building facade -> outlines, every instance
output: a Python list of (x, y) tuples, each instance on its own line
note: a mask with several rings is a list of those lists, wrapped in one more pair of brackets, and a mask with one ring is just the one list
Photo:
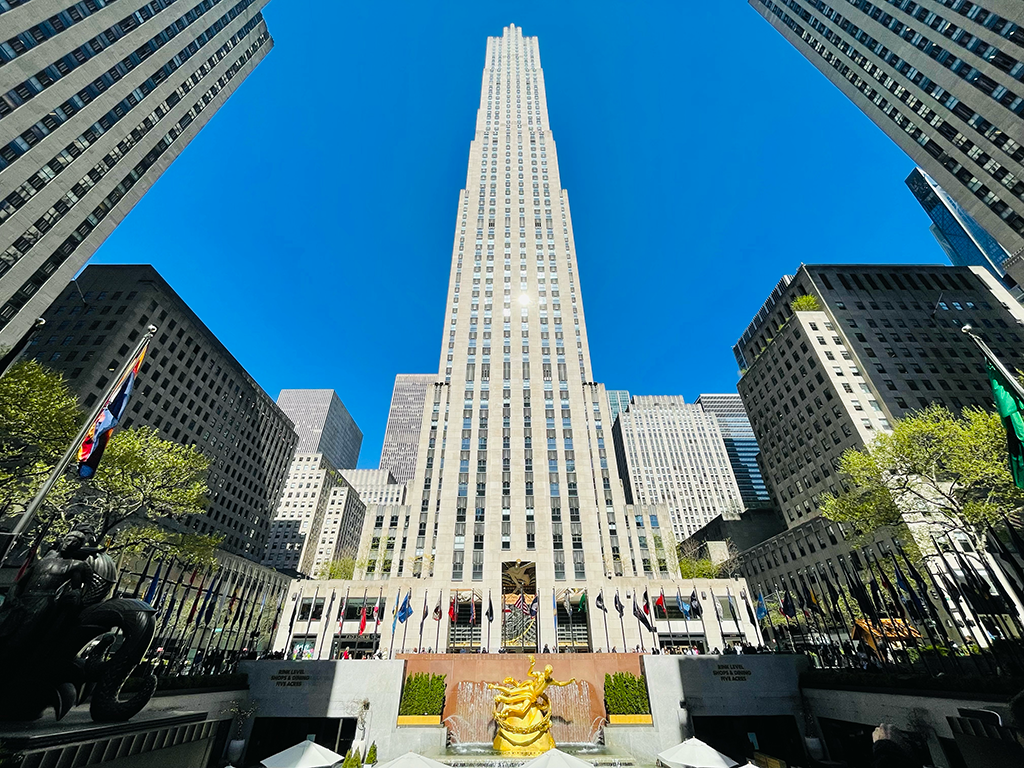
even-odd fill
[(637, 396), (631, 398), (628, 410), (621, 412), (613, 427), (616, 455), (628, 502), (636, 504), (660, 504), (668, 507), (676, 540), (683, 541), (717, 516), (742, 512), (743, 502), (716, 416), (699, 405), (686, 403), (681, 396)]
[(352, 487), (366, 505), (400, 505), (405, 503), (406, 485), (398, 482), (389, 470), (357, 469), (359, 470), (345, 470), (341, 473), (345, 479)]
[(1006, 273), (1004, 265), (1009, 256), (1005, 249), (932, 179), (920, 169), (915, 169), (906, 180), (906, 184), (933, 222), (929, 230), (954, 266), (981, 266), (993, 273), (1016, 296), (1021, 295), (1021, 290)]
[(198, 447), (210, 461), (208, 512), (193, 519), (196, 533), (224, 535), (223, 550), (259, 562), (267, 545), (271, 520), (297, 440), (290, 420), (151, 265), (91, 265), (45, 310), (46, 330), (35, 337), (29, 350), (38, 361), (63, 373), (85, 407), (90, 407), (103, 395), (113, 373), (125, 361), (150, 323), (158, 328), (141, 369), (122, 427), (155, 427), (165, 439)]
[(293, 421), (299, 440), (296, 452), (307, 453), (322, 453), (334, 469), (350, 469), (356, 467), (363, 435), (336, 392), (329, 389), (287, 389), (280, 392), (277, 402), (282, 411)]
[[(295, 632), (281, 632), (278, 648), (400, 649), (430, 615), (431, 640), (414, 644), (449, 650), (574, 650), (707, 641), (699, 621), (676, 622), (674, 597), (667, 615), (650, 607), (661, 591), (688, 599), (694, 584), (680, 582), (667, 506), (627, 504), (613, 453), (610, 410), (605, 388), (593, 379), (568, 196), (561, 185), (555, 143), (550, 128), (537, 40), (510, 25), (500, 37), (489, 38), (466, 184), (459, 197), (438, 372), (426, 393), (415, 471), (403, 505), (380, 505), (367, 509), (354, 582), (298, 583), (289, 599), (314, 618), (302, 638)], [(329, 609), (331, 595), (346, 595), (371, 608), (367, 634), (358, 635), (350, 621), (341, 633)], [(705, 598), (740, 601), (741, 582), (721, 582)], [(631, 613), (634, 600), (642, 613), (645, 593), (654, 631), (646, 629)], [(409, 601), (413, 630), (390, 610)], [(382, 600), (389, 608), (382, 626), (372, 620), (372, 606)], [(741, 616), (730, 637), (752, 639)]]
[[(788, 281), (785, 290), (773, 292), (734, 350), (744, 372), (738, 388), (761, 449), (761, 467), (788, 530), (742, 552), (741, 566), (752, 587), (760, 585), (767, 593), (777, 587), (798, 585), (801, 575), (815, 585), (824, 573), (841, 574), (842, 566), (861, 567), (843, 527), (819, 516), (822, 494), (842, 491), (837, 469), (843, 451), (865, 447), (877, 433), (890, 429), (892, 420), (937, 403), (957, 412), (965, 406), (991, 407), (991, 391), (983, 358), (961, 328), (969, 323), (1011, 369), (1024, 367), (1024, 310), (988, 270), (981, 267), (862, 265), (805, 265)], [(790, 304), (798, 296), (814, 296), (818, 309), (794, 312)], [(877, 553), (893, 546), (886, 531), (872, 545)]]
[(391, 473), (400, 485), (409, 482), (415, 475), (424, 408), (427, 397), (437, 379), (436, 374), (400, 374), (396, 376), (382, 449), (379, 469)]
[(610, 411), (610, 416), (613, 424), (619, 413), (624, 411), (629, 407), (630, 395), (627, 390), (606, 390)]
[(1011, 256), (1005, 267), (1019, 285), (1024, 242), (1024, 136), (1020, 129), (1024, 107), (1024, 10), (1018, 0), (861, 0), (843, 0), (828, 5), (820, 0), (748, 0), (751, 5), (911, 157), (913, 161), (954, 198), (980, 226), (992, 234)]
[(700, 394), (695, 402), (707, 412), (716, 416), (721, 434), (745, 509), (762, 508), (772, 503), (757, 461), (760, 450), (739, 394)]
[(57, 0), (36, 0), (22, 3), (0, 2), (0, 158), (0, 342), (9, 346), (42, 314), (112, 231), (274, 45), (260, 11), (267, 0), (211, 0), (183, 6), (173, 0), (65, 2)]

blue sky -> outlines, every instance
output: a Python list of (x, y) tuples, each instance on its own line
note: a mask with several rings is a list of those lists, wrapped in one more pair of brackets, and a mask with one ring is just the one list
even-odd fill
[(264, 10), (276, 47), (116, 230), (92, 261), (100, 263), (152, 263), (273, 398), (281, 388), (336, 388), (365, 434), (360, 467), (377, 466), (394, 376), (398, 372), (436, 372), (459, 191), (465, 183), (487, 37), (513, 22), (540, 39), (551, 125), (558, 147), (562, 182), (569, 191), (595, 378), (640, 395), (736, 391), (737, 368), (730, 349), (779, 277), (805, 262), (938, 263), (945, 258), (927, 230), (929, 221), (903, 183), (913, 163), (743, 0), (704, 2), (291, 2), (276, 0)]

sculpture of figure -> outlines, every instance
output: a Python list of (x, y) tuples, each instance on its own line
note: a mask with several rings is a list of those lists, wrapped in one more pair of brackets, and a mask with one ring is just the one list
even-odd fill
[(535, 658), (531, 655), (527, 679), (520, 681), (508, 676), (501, 684), (488, 684), (489, 689), (497, 690), (493, 715), (499, 730), (494, 740), (495, 749), (505, 753), (533, 754), (545, 751), (555, 746), (550, 733), (550, 703), (545, 691), (550, 685), (566, 686), (576, 682), (574, 678), (564, 682), (553, 680), (551, 664), (540, 671), (535, 671)]
[[(79, 525), (62, 538), (46, 555), (31, 565), (11, 590), (0, 609), (0, 720), (30, 720), (39, 718), (47, 707), (53, 706), (58, 721), (75, 705), (91, 697), (90, 714), (98, 722), (124, 721), (138, 713), (150, 699), (157, 683), (152, 673), (143, 676), (141, 690), (123, 701), (118, 698), (121, 686), (145, 655), (155, 631), (154, 609), (142, 600), (126, 599), (104, 600), (118, 578), (114, 561), (96, 545), (96, 535), (89, 526)], [(121, 641), (115, 650), (108, 652), (116, 641)]]

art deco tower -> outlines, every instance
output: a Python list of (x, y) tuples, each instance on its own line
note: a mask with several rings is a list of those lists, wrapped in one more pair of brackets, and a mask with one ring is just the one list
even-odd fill
[(406, 576), (420, 574), (480, 588), (475, 582), (497, 589), (518, 561), (529, 564), (531, 587), (580, 586), (608, 575), (651, 576), (660, 572), (654, 544), (659, 522), (653, 510), (627, 510), (613, 455), (610, 412), (603, 385), (593, 382), (568, 196), (560, 184), (556, 147), (550, 128), (537, 40), (510, 24), (502, 36), (488, 39), (480, 102), (465, 189), (460, 194), (437, 384), (427, 393), (416, 473), (407, 496), (414, 522), (396, 556)]

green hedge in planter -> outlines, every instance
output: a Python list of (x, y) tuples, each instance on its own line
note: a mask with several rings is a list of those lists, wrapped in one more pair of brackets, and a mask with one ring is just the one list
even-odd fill
[(604, 686), (605, 705), (608, 714), (625, 715), (650, 714), (650, 707), (645, 678), (626, 672), (621, 672), (613, 674), (606, 674)]
[(445, 675), (435, 675), (428, 673), (415, 673), (406, 678), (399, 709), (399, 715), (433, 715), (440, 716), (443, 710), (446, 686)]

